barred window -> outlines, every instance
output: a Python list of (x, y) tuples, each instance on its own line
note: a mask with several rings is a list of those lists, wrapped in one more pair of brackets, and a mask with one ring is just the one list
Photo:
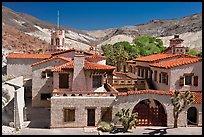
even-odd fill
[(64, 122), (68, 122), (75, 121), (75, 109), (71, 108), (73, 109), (65, 108), (64, 109)]

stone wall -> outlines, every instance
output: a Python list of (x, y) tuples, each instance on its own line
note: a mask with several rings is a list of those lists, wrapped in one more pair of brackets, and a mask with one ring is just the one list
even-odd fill
[[(101, 107), (109, 107), (113, 105), (115, 97), (52, 97), (51, 100), (51, 123), (50, 127), (52, 128), (61, 127), (83, 127), (87, 126), (87, 108), (94, 108), (95, 110), (95, 125), (97, 125), (101, 118)], [(75, 121), (73, 122), (64, 122), (63, 112), (63, 108), (75, 108)]]
[[(151, 94), (138, 94), (136, 95), (121, 96), (113, 97), (52, 97), (51, 100), (51, 128), (60, 127), (83, 127), (87, 126), (87, 108), (94, 108), (95, 110), (95, 126), (100, 121), (101, 115), (101, 107), (112, 107), (112, 121), (116, 124), (120, 124), (117, 117), (115, 117), (115, 115), (120, 109), (125, 108), (130, 108), (131, 112), (132, 112), (135, 106), (141, 101), (147, 99), (152, 99), (156, 100), (160, 102), (164, 108), (165, 112), (167, 116), (167, 127), (173, 127), (174, 123), (173, 112), (173, 106), (171, 103), (171, 97), (173, 97), (169, 95)], [(75, 121), (73, 122), (63, 122), (63, 108), (75, 108)], [(178, 121), (178, 126), (187, 126), (187, 112), (188, 108), (187, 109), (180, 113)], [(193, 104), (189, 107), (194, 106), (197, 108), (198, 114), (198, 126), (202, 125), (202, 105), (200, 104)]]
[[(196, 62), (198, 63), (187, 64), (189, 65), (184, 65), (174, 68), (171, 69), (171, 77), (169, 77), (170, 79), (170, 90), (176, 90), (174, 89), (182, 91), (186, 90), (195, 91), (202, 91), (202, 62)], [(179, 80), (180, 76), (184, 76), (184, 73), (194, 73), (194, 76), (198, 76), (198, 86), (194, 86), (193, 83), (193, 79), (192, 81), (192, 85), (190, 86), (185, 86), (185, 85), (181, 87), (179, 84)]]

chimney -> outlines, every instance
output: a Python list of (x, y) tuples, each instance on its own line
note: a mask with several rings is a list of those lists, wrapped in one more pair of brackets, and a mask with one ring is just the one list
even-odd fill
[(85, 58), (84, 60), (84, 55), (83, 51), (77, 51), (76, 49), (74, 59), (74, 71), (73, 78), (72, 91), (86, 91), (86, 82), (84, 70), (84, 64)]
[(177, 35), (174, 35), (174, 38), (179, 38), (179, 35), (175, 34)]

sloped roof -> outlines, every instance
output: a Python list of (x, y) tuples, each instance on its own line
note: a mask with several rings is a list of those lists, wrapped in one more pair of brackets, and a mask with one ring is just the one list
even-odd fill
[[(155, 94), (164, 95), (168, 95), (173, 97), (174, 95), (174, 91), (170, 91), (156, 90), (137, 90), (139, 91), (134, 91), (122, 92), (118, 92), (117, 95), (120, 96), (134, 95), (141, 94)], [(191, 91), (191, 93), (194, 97), (193, 105), (194, 104), (202, 104), (202, 92), (200, 91)]]
[(183, 39), (179, 38), (171, 38), (170, 41), (185, 41)]
[(154, 54), (147, 56), (136, 58), (132, 60), (137, 61), (151, 62), (160, 60), (170, 58), (177, 56), (180, 56), (180, 54), (172, 54), (158, 53), (159, 54)]
[(34, 59), (34, 58), (38, 59), (45, 58), (50, 58), (51, 56), (51, 54), (44, 54), (46, 53), (42, 54), (35, 54), (21, 53), (12, 53), (8, 54), (7, 58), (30, 58)]
[(151, 67), (156, 67), (163, 68), (167, 69), (180, 66), (184, 65), (189, 64), (195, 63), (200, 61), (203, 59), (196, 57), (181, 57), (183, 58), (172, 59), (170, 60), (157, 63), (150, 64)]
[(91, 58), (95, 58), (102, 59), (106, 59), (107, 57), (106, 56), (102, 56), (97, 54), (92, 54), (94, 55), (84, 57), (88, 59)]
[[(69, 52), (74, 51), (79, 51), (77, 49), (73, 48), (66, 50), (61, 50), (50, 54), (53, 55), (57, 55)], [(92, 55), (94, 54), (89, 52), (83, 51), (83, 52), (88, 55)]]
[[(85, 61), (84, 64), (84, 69), (87, 70), (112, 70), (116, 68), (112, 66), (99, 64), (91, 62)], [(64, 64), (57, 67), (55, 67), (51, 70), (54, 72), (63, 72), (65, 68), (66, 69), (74, 69), (74, 65), (73, 63), (75, 62), (71, 61), (69, 62)]]
[(71, 58), (67, 58), (62, 56), (54, 56), (54, 57), (44, 60), (37, 62), (31, 65), (32, 66), (34, 66), (45, 63), (46, 62), (48, 62), (52, 60), (59, 59), (66, 61), (71, 61)]

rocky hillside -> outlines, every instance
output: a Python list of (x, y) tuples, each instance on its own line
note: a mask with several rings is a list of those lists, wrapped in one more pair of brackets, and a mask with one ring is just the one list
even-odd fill
[[(112, 44), (121, 41), (125, 41), (132, 42), (133, 38), (144, 35), (159, 37), (164, 40), (164, 45), (168, 46), (168, 39), (173, 37), (174, 34), (180, 34), (180, 37), (184, 39), (184, 44), (189, 47), (196, 48), (194, 49), (202, 50), (202, 18), (202, 14), (197, 14), (189, 16), (178, 19), (164, 20), (152, 20), (146, 24), (142, 24), (133, 26), (126, 26), (118, 28), (113, 28), (102, 30), (86, 31), (60, 26), (60, 28), (65, 30), (65, 43), (68, 47), (73, 48), (83, 49), (84, 50), (89, 49), (90, 46), (96, 46), (99, 48), (105, 44)], [(50, 41), (50, 34), (51, 30), (57, 27), (58, 25), (42, 21), (30, 15), (23, 13), (16, 12), (6, 7), (2, 6), (2, 24), (3, 32), (2, 30), (3, 49), (10, 49), (15, 51), (32, 52), (40, 48), (48, 48)]]

